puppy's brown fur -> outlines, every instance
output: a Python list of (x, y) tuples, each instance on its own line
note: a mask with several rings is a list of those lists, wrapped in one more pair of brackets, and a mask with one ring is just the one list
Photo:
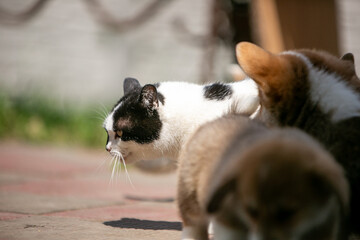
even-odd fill
[[(189, 233), (183, 232), (183, 239), (193, 239), (190, 237), (196, 235), (207, 236), (207, 229), (206, 231), (207, 220), (205, 216), (205, 208), (204, 204), (208, 190), (208, 185), (211, 172), (223, 153), (227, 148), (230, 140), (238, 133), (234, 130), (241, 129), (249, 119), (239, 117), (229, 116), (204, 125), (199, 128), (182, 149), (180, 153), (179, 160), (178, 197), (178, 203), (184, 228), (188, 227), (193, 228), (200, 225), (204, 228), (196, 228), (201, 231), (194, 233), (192, 228)], [(258, 127), (263, 128), (254, 124), (254, 128)]]
[[(216, 224), (214, 229), (215, 239), (271, 239), (291, 239), (295, 237), (308, 240), (333, 239), (339, 239), (343, 222), (343, 217), (347, 207), (348, 197), (347, 184), (341, 168), (333, 159), (318, 143), (308, 136), (294, 129), (274, 130), (268, 130), (263, 126), (244, 117), (236, 116), (228, 116), (203, 125), (186, 144), (180, 155), (178, 194), (178, 203), (184, 227), (183, 239), (207, 239), (207, 233), (206, 228), (210, 215), (214, 216)], [(309, 227), (308, 222), (314, 225)]]
[(238, 62), (243, 71), (256, 82), (259, 88), (260, 108), (256, 117), (270, 126), (296, 127), (306, 132), (323, 144), (326, 148), (344, 168), (351, 190), (350, 213), (351, 232), (360, 234), (360, 115), (360, 81), (356, 74), (354, 64), (354, 58), (352, 54), (346, 54), (340, 59), (325, 52), (313, 50), (297, 50), (285, 52), (278, 54), (273, 54), (251, 43), (243, 42), (237, 45), (236, 50)]

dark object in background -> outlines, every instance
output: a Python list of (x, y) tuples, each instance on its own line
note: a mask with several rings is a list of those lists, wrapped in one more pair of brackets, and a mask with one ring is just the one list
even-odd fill
[(252, 14), (254, 23), (253, 28), (256, 31), (254, 37), (259, 45), (271, 52), (279, 52), (290, 49), (308, 48), (325, 50), (339, 57), (339, 35), (337, 26), (338, 24), (337, 10), (335, 0), (319, 0), (315, 1), (311, 0), (252, 0)]

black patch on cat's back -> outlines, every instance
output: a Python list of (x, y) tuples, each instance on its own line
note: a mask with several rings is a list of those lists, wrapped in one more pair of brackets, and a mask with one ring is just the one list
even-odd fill
[(231, 86), (225, 84), (219, 83), (213, 83), (215, 84), (208, 85), (204, 87), (204, 97), (211, 100), (223, 100), (227, 97), (229, 97), (232, 95), (233, 91), (231, 87)]

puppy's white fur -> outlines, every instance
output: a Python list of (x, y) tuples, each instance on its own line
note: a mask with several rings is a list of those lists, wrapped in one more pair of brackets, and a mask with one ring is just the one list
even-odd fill
[(293, 55), (297, 57), (307, 65), (309, 76), (310, 88), (310, 96), (313, 102), (319, 105), (322, 111), (326, 114), (330, 114), (332, 122), (335, 123), (348, 118), (360, 116), (360, 98), (358, 94), (342, 80), (340, 76), (333, 72), (327, 72), (323, 70), (317, 68), (313, 66), (313, 65), (306, 56), (300, 53), (292, 51), (288, 51), (281, 54)]

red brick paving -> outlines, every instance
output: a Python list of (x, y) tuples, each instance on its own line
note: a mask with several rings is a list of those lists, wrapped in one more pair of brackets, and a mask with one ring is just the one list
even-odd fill
[(25, 215), (26, 214), (22, 214), (7, 212), (0, 212), (0, 221), (7, 220), (12, 220), (23, 217), (28, 216), (27, 214)]
[[(175, 204), (173, 200), (175, 195), (176, 178), (174, 174), (160, 175), (145, 175), (128, 165), (133, 187), (127, 182), (123, 173), (110, 183), (111, 173), (107, 163), (99, 170), (100, 166), (104, 160), (109, 158), (105, 151), (80, 150), (33, 146), (16, 143), (0, 143), (0, 204), (0, 239), (46, 239), (47, 234), (51, 234), (51, 239), (81, 239), (84, 233), (87, 239), (102, 239), (103, 231), (108, 232), (107, 239), (180, 239), (180, 233), (179, 229), (180, 223)], [(92, 227), (93, 234), (79, 232), (77, 229), (88, 229), (87, 225)]]
[(134, 204), (129, 203), (122, 205), (108, 206), (97, 208), (82, 209), (78, 210), (68, 211), (46, 214), (48, 216), (74, 217), (76, 218), (98, 220), (106, 221), (113, 220), (118, 220), (124, 218), (146, 219), (156, 221), (179, 221), (178, 215), (175, 207), (171, 204), (167, 203), (168, 204), (162, 203), (156, 204), (152, 203), (148, 204)]

